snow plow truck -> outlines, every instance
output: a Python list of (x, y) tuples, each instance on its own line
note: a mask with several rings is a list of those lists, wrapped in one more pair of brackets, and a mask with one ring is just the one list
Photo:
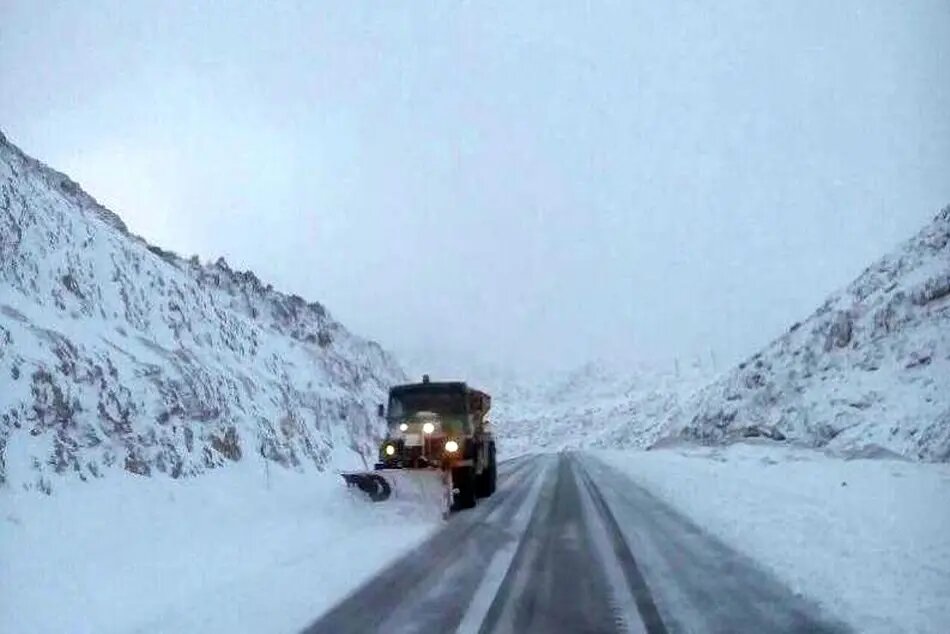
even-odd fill
[(472, 388), (463, 382), (432, 382), (426, 374), (421, 382), (396, 386), (390, 388), (388, 406), (379, 405), (378, 415), (386, 420), (387, 434), (380, 446), (378, 459), (372, 471), (341, 473), (348, 486), (357, 488), (375, 502), (396, 498), (420, 500), (438, 506), (445, 517), (450, 512), (474, 507), (478, 498), (490, 497), (495, 491), (497, 476), (495, 442), (487, 416), (492, 398), (486, 393)]

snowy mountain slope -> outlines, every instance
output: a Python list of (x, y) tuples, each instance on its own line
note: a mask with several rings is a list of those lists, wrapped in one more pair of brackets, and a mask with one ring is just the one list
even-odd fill
[(508, 393), (503, 390), (495, 408), (495, 418), (499, 423), (497, 433), (508, 450), (514, 453), (537, 450), (553, 450), (597, 447), (644, 446), (647, 430), (665, 420), (693, 390), (708, 381), (712, 370), (698, 360), (677, 370), (644, 365), (627, 367), (601, 361), (590, 362), (566, 373), (551, 378), (531, 388), (514, 391), (517, 398), (506, 398)]
[(277, 292), (248, 272), (232, 271), (222, 259), (209, 266), (168, 253), (130, 234), (121, 220), (96, 202), (67, 177), (30, 158), (0, 135), (0, 483), (50, 491), (58, 474), (93, 479), (116, 467), (141, 475), (190, 476), (255, 454), (290, 467), (323, 469), (332, 463), (360, 463), (358, 452), (368, 453), (381, 430), (372, 410), (390, 384), (405, 378), (395, 361), (376, 344), (352, 335), (319, 305)]
[(633, 446), (645, 446), (646, 430), (659, 426), (693, 390), (707, 383), (713, 372), (710, 360), (696, 359), (667, 367), (597, 359), (566, 371), (539, 373), (529, 378), (502, 366), (472, 359), (462, 355), (453, 358), (417, 351), (404, 351), (400, 355), (413, 377), (428, 373), (441, 379), (459, 379), (486, 390), (492, 395), (492, 419), (501, 454), (510, 456), (531, 451), (553, 451), (565, 448)]
[(697, 393), (682, 409), (670, 416), (663, 433), (706, 443), (720, 443), (746, 436), (764, 436), (851, 453), (886, 451), (925, 461), (950, 461), (950, 207), (945, 208), (920, 233), (864, 271), (849, 287), (831, 296), (810, 318), (792, 326), (785, 335), (714, 383)]

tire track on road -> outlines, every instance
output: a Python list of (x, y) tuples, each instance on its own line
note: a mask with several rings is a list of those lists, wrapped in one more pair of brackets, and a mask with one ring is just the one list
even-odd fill
[[(457, 514), (440, 530), (413, 551), (401, 557), (359, 588), (304, 630), (305, 634), (360, 632), (378, 631), (384, 623), (398, 613), (405, 613), (405, 606), (415, 606), (426, 597), (429, 587), (426, 582), (438, 578), (448, 566), (459, 562), (458, 553), (464, 548), (478, 550), (499, 548), (510, 537), (496, 527), (486, 527), (487, 523), (504, 512), (518, 508), (530, 490), (532, 468), (546, 459), (542, 456), (533, 456), (515, 462), (507, 473), (500, 473), (501, 481), (496, 493), (474, 509)], [(432, 619), (443, 621), (457, 609), (457, 617), (447, 630), (428, 630), (433, 631), (451, 631), (462, 618), (463, 606), (444, 605), (441, 612), (415, 612), (421, 625)], [(491, 555), (490, 551), (477, 556), (471, 553), (462, 560), (476, 566), (483, 563), (486, 567)], [(475, 534), (481, 530), (486, 532), (481, 540)], [(472, 590), (479, 580), (477, 576), (472, 584)], [(535, 477), (542, 477), (535, 470)]]
[(626, 580), (627, 588), (635, 603), (640, 621), (648, 634), (667, 634), (667, 629), (660, 615), (651, 592), (614, 515), (607, 505), (600, 491), (587, 472), (580, 459), (574, 458), (573, 462), (600, 521), (606, 532), (612, 552)]
[[(658, 614), (668, 629), (676, 631), (807, 633), (811, 634), (848, 632), (847, 627), (824, 614), (818, 606), (786, 587), (756, 562), (712, 535), (622, 473), (591, 456), (586, 455), (581, 458), (588, 479), (610, 522), (634, 560), (638, 574), (649, 591)], [(634, 579), (632, 585), (640, 585), (640, 579)]]
[(485, 577), (495, 554), (520, 541), (525, 527), (511, 526), (511, 518), (525, 511), (525, 506), (532, 504), (532, 492), (545, 477), (548, 469), (547, 460), (539, 460), (539, 468), (518, 481), (516, 490), (501, 504), (495, 506), (486, 514), (473, 515), (473, 531), (460, 538), (449, 557), (434, 563), (431, 574), (426, 578), (423, 592), (397, 607), (381, 624), (381, 631), (409, 634), (427, 632), (451, 632), (459, 626), (481, 582)]
[(517, 552), (479, 631), (484, 634), (495, 632), (612, 632), (618, 629), (608, 580), (598, 562), (584, 515), (581, 491), (567, 455), (561, 454), (558, 458), (556, 474), (545, 483)]

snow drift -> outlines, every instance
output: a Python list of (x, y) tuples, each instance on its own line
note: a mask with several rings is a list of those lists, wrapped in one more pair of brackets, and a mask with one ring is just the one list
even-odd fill
[(293, 468), (322, 470), (335, 463), (360, 463), (360, 455), (370, 455), (381, 428), (372, 410), (389, 385), (404, 378), (396, 362), (376, 344), (352, 335), (329, 315), (322, 305), (278, 292), (249, 272), (232, 271), (222, 258), (211, 265), (181, 258), (131, 235), (121, 220), (64, 176), (31, 158), (0, 136), (0, 484), (50, 492), (58, 475), (86, 479), (103, 477), (111, 468), (142, 475), (193, 476), (252, 455)]

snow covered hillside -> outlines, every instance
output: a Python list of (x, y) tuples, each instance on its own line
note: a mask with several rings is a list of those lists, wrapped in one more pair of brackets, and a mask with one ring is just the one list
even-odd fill
[(762, 436), (857, 455), (893, 452), (920, 461), (950, 461), (950, 207), (946, 207), (917, 235), (864, 271), (849, 287), (831, 296), (811, 317), (792, 326), (786, 334), (696, 395), (670, 417), (664, 433), (709, 444), (728, 442), (741, 437)]
[(432, 353), (405, 351), (398, 355), (413, 377), (428, 373), (441, 379), (463, 380), (492, 394), (492, 417), (501, 455), (511, 456), (534, 451), (555, 451), (568, 448), (634, 446), (645, 446), (650, 435), (645, 431), (658, 427), (694, 391), (709, 381), (714, 372), (712, 359), (699, 358), (672, 363), (668, 367), (630, 364), (599, 359), (566, 371), (543, 373), (528, 377), (501, 366), (457, 355), (451, 358)]
[[(644, 447), (678, 438), (712, 445), (749, 437), (765, 437), (857, 455), (898, 454), (915, 460), (950, 461), (950, 210), (948, 206), (915, 237), (867, 269), (855, 282), (826, 301), (811, 317), (792, 326), (787, 333), (750, 359), (716, 378), (712, 360), (681, 364), (675, 369), (593, 362), (569, 372), (528, 381), (483, 364), (453, 373), (493, 393), (493, 416), (503, 452), (510, 455), (528, 451), (591, 447)], [(417, 361), (414, 366), (429, 371)]]
[(595, 447), (642, 446), (641, 439), (647, 437), (645, 431), (659, 424), (695, 389), (706, 382), (712, 371), (697, 360), (677, 369), (648, 366), (622, 367), (612, 362), (594, 361), (531, 386), (521, 384), (514, 387), (503, 386), (495, 402), (494, 417), (498, 422), (497, 431), (505, 452), (515, 454), (529, 451)]
[(31, 158), (0, 136), (0, 484), (50, 492), (60, 476), (91, 480), (118, 468), (141, 476), (188, 477), (235, 461), (264, 458), (289, 468), (322, 470), (331, 465), (362, 464), (360, 454), (371, 455), (381, 429), (373, 411), (390, 384), (405, 378), (395, 361), (376, 344), (354, 336), (332, 318), (320, 304), (277, 292), (250, 273), (231, 270), (223, 260), (208, 265), (163, 251), (130, 234), (120, 219), (95, 201), (68, 178)]

